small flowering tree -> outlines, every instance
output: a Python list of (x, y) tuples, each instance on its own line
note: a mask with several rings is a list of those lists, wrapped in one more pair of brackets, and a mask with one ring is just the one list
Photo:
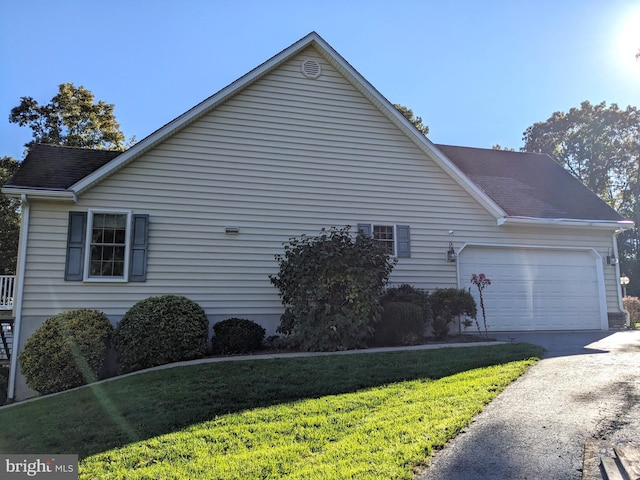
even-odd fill
[[(481, 310), (482, 312), (485, 336), (488, 336), (485, 308), (483, 298), (483, 291), (487, 286), (491, 285), (491, 279), (487, 278), (485, 274), (481, 273), (482, 274), (471, 274), (471, 283), (477, 286), (479, 294)], [(478, 328), (479, 333), (481, 333), (480, 328), (478, 321), (476, 316), (476, 324)]]

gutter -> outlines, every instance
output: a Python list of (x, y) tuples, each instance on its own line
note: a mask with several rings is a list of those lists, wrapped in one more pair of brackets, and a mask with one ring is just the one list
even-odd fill
[(30, 218), (30, 208), (26, 193), (21, 195), (22, 215), (19, 242), (17, 270), (17, 287), (16, 298), (14, 304), (14, 315), (15, 317), (13, 329), (13, 350), (11, 358), (7, 396), (7, 403), (13, 403), (15, 396), (15, 386), (18, 364), (18, 352), (20, 343), (21, 323), (24, 283), (26, 267), (26, 258), (29, 228)]
[(16, 198), (19, 197), (22, 199), (28, 196), (33, 199), (38, 198), (52, 200), (59, 200), (64, 201), (69, 200), (76, 203), (77, 197), (75, 192), (68, 190), (55, 190), (32, 188), (10, 187), (3, 187), (1, 191), (5, 195)]
[(630, 229), (634, 227), (634, 222), (629, 220), (612, 221), (600, 220), (553, 218), (544, 218), (515, 216), (498, 217), (497, 224), (499, 226), (541, 226), (564, 227), (573, 227), (592, 228), (613, 229), (621, 231)]

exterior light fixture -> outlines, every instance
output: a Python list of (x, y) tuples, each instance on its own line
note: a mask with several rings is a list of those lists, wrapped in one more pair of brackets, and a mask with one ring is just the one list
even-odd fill
[(606, 263), (609, 265), (615, 265), (619, 263), (619, 261), (614, 255), (612, 249), (609, 249), (608, 253), (606, 257)]
[(457, 255), (454, 249), (453, 244), (452, 242), (449, 242), (449, 247), (447, 251), (446, 256), (447, 261), (452, 262), (456, 262), (457, 256)]
[(620, 283), (622, 287), (622, 293), (623, 297), (626, 297), (626, 288), (630, 281), (629, 277), (624, 274), (620, 277)]

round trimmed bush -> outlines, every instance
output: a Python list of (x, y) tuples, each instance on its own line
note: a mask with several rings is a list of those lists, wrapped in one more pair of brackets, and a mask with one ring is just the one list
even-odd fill
[(419, 306), (413, 303), (407, 302), (389, 302), (384, 304), (381, 321), (375, 325), (375, 330), (373, 340), (374, 345), (379, 346), (386, 346), (409, 345), (418, 343), (424, 339), (425, 322), (423, 309)]
[(446, 338), (449, 332), (449, 324), (457, 317), (463, 315), (476, 318), (477, 312), (477, 307), (474, 299), (470, 292), (464, 289), (450, 288), (436, 289), (430, 296), (430, 301), (433, 314), (432, 330), (436, 339), (442, 339)]
[(25, 343), (24, 348), (18, 358), (28, 386), (42, 394), (54, 393), (83, 385), (104, 377), (103, 372), (114, 329), (106, 314), (95, 310), (81, 309), (61, 313), (53, 316), (44, 322)]
[(217, 353), (227, 354), (246, 353), (261, 348), (266, 332), (264, 328), (255, 322), (246, 319), (234, 318), (229, 319), (216, 323), (213, 327), (214, 335), (212, 341), (213, 351)]
[(174, 362), (201, 358), (206, 354), (209, 323), (204, 311), (197, 303), (185, 297), (176, 295), (163, 295), (156, 297), (150, 297), (137, 303), (128, 310), (117, 326), (115, 332), (115, 340), (119, 369), (124, 373)]
[(381, 301), (382, 305), (393, 302), (407, 302), (419, 306), (423, 311), (423, 320), (425, 326), (430, 323), (432, 316), (432, 311), (428, 291), (418, 288), (408, 284), (401, 284), (403, 285), (387, 288), (384, 292)]

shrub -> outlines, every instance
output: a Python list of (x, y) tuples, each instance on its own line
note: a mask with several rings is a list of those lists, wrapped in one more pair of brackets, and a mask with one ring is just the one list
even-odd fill
[(266, 349), (275, 350), (285, 351), (300, 350), (300, 343), (298, 337), (291, 335), (283, 336), (285, 335), (274, 335), (266, 338), (263, 343), (263, 347)]
[(137, 303), (128, 310), (116, 328), (115, 337), (119, 368), (123, 372), (128, 372), (173, 362), (200, 358), (206, 355), (209, 323), (204, 311), (199, 305), (186, 297), (174, 295), (163, 295), (156, 297), (150, 297)]
[(404, 302), (388, 302), (383, 305), (383, 311), (381, 320), (375, 327), (373, 343), (378, 346), (408, 345), (415, 344), (424, 338), (424, 331), (425, 327), (424, 318), (424, 312), (422, 308), (414, 303)]
[(433, 314), (432, 328), (434, 335), (437, 339), (443, 339), (448, 335), (449, 329), (449, 323), (456, 317), (460, 315), (466, 315), (475, 318), (477, 314), (477, 307), (475, 301), (470, 293), (466, 289), (449, 288), (444, 289), (436, 289), (430, 296), (430, 302)]
[(623, 303), (624, 309), (628, 311), (630, 315), (630, 323), (633, 328), (640, 320), (640, 298), (631, 296), (627, 296), (623, 298)]
[(284, 246), (284, 255), (275, 255), (280, 267), (277, 275), (271, 275), (270, 280), (280, 291), (280, 297), (286, 309), (277, 332), (298, 337), (304, 350), (343, 350), (365, 346), (373, 331), (372, 325), (379, 321), (381, 313), (380, 297), (385, 283), (395, 264), (395, 260), (389, 258), (383, 244), (360, 233), (355, 237), (350, 235), (348, 228), (324, 230), (316, 237), (303, 236), (291, 239)]
[(0, 406), (5, 404), (7, 399), (8, 383), (9, 373), (9, 369), (4, 367), (0, 367)]
[(429, 294), (426, 290), (420, 289), (408, 284), (403, 284), (399, 286), (387, 288), (384, 292), (381, 301), (383, 307), (386, 303), (395, 302), (407, 302), (418, 306), (423, 310), (425, 326), (431, 321), (432, 312), (429, 298)]
[(228, 319), (217, 323), (213, 326), (214, 335), (212, 341), (213, 352), (227, 354), (246, 353), (261, 348), (266, 332), (264, 328), (258, 324), (250, 320), (235, 318)]
[(96, 380), (104, 376), (104, 368), (113, 333), (113, 327), (105, 314), (94, 310), (83, 309), (64, 312), (53, 316), (44, 322), (27, 340), (23, 349), (18, 358), (27, 384), (33, 389), (43, 394), (53, 393), (76, 387)]

